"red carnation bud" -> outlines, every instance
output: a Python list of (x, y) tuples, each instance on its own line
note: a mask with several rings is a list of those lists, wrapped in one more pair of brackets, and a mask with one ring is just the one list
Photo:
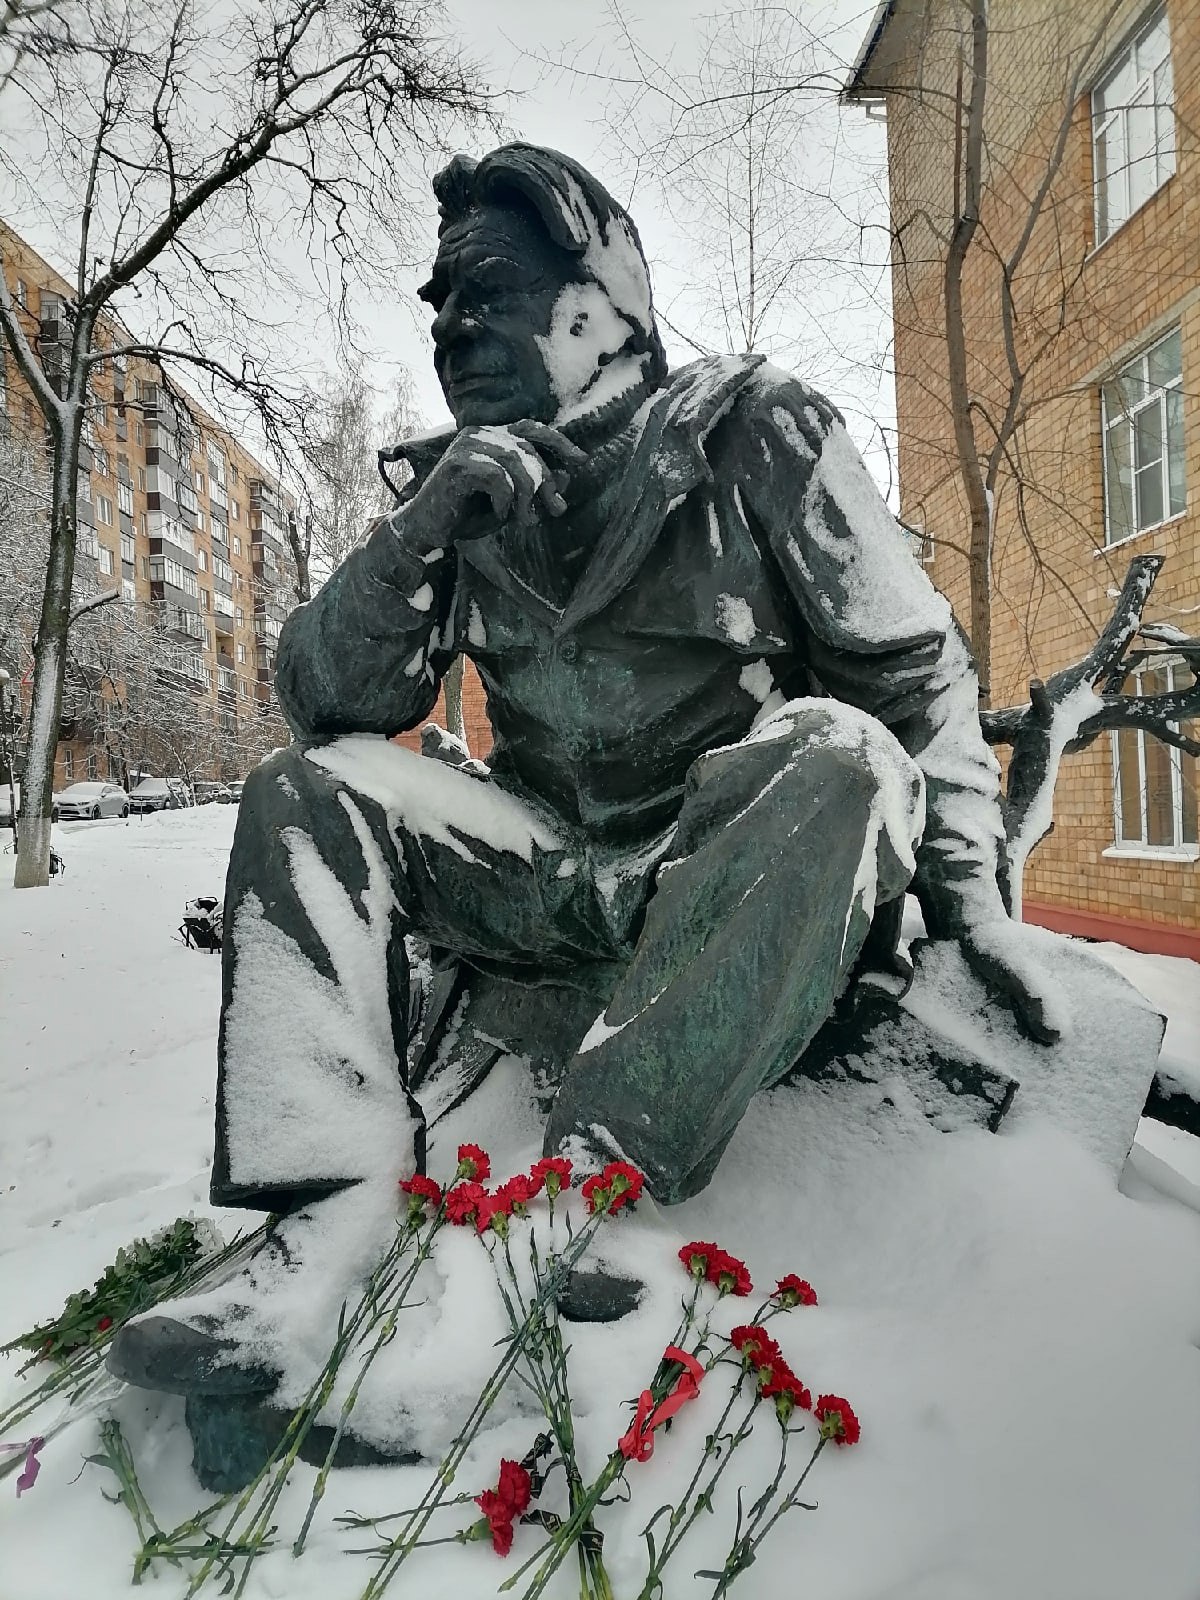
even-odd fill
[(98, 1331), (105, 1331), (113, 1326), (113, 1317), (106, 1315), (100, 1318), (97, 1324)]

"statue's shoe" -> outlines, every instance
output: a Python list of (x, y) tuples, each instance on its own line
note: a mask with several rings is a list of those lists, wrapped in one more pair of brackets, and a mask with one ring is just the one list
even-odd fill
[(645, 1284), (639, 1279), (611, 1274), (598, 1268), (576, 1268), (568, 1274), (566, 1281), (555, 1298), (560, 1315), (570, 1321), (581, 1323), (607, 1323), (616, 1321), (636, 1310), (645, 1292)]
[(280, 1375), (244, 1357), (244, 1348), (238, 1341), (212, 1329), (160, 1315), (150, 1315), (124, 1325), (115, 1335), (107, 1356), (108, 1369), (114, 1376), (138, 1387), (170, 1394), (261, 1397), (275, 1390)]

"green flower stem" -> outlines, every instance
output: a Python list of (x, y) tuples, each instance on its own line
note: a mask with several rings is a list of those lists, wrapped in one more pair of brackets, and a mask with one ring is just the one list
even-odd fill
[[(730, 1552), (726, 1559), (725, 1568), (709, 1599), (718, 1600), (726, 1594), (739, 1575), (753, 1562), (759, 1548), (773, 1527), (785, 1513), (799, 1503), (797, 1497), (827, 1441), (823, 1436), (818, 1441), (814, 1452), (794, 1485), (781, 1499), (776, 1509), (757, 1534), (752, 1537), (747, 1533)], [(782, 1476), (781, 1471), (777, 1476), (776, 1484)]]
[(663, 1545), (652, 1562), (637, 1600), (652, 1600), (663, 1569), (686, 1536), (702, 1511), (710, 1504), (711, 1494), (735, 1451), (752, 1430), (751, 1422), (760, 1400), (756, 1388), (744, 1419), (739, 1425), (727, 1450), (720, 1457), (702, 1492), (692, 1499), (706, 1464), (712, 1457), (712, 1445), (719, 1439), (740, 1394), (743, 1373), (736, 1382), (679, 1504), (672, 1509)]
[(310, 1527), (327, 1486), (334, 1459), (365, 1378), (376, 1356), (394, 1335), (399, 1314), (407, 1302), (407, 1295), (421, 1267), (430, 1255), (433, 1241), (445, 1221), (445, 1201), (443, 1197), (410, 1265), (399, 1281), (386, 1293), (390, 1304), (374, 1342), (362, 1361), (359, 1372), (343, 1404), (326, 1457), (319, 1469), (309, 1504), (298, 1535), (293, 1545), (293, 1556), (298, 1557), (302, 1554)]
[[(376, 1517), (365, 1517), (351, 1512), (334, 1518), (334, 1522), (348, 1528), (357, 1529), (370, 1527), (378, 1529), (381, 1525), (415, 1514), (419, 1508), (408, 1508), (401, 1511), (386, 1514)], [(472, 1503), (475, 1497), (469, 1491), (443, 1500), (442, 1505), (449, 1506)]]
[(532, 1303), (524, 1321), (492, 1373), (439, 1466), (430, 1485), (414, 1513), (389, 1543), (381, 1548), (382, 1562), (362, 1593), (360, 1600), (374, 1600), (386, 1589), (418, 1541), (423, 1530), (439, 1505), (483, 1420), (513, 1372), (545, 1304), (556, 1294), (571, 1269), (584, 1253), (607, 1212), (597, 1210), (587, 1220), (562, 1256), (555, 1259), (551, 1270)]

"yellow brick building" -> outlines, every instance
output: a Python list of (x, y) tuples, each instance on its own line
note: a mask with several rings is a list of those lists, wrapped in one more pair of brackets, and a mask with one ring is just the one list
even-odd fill
[[(1192, 0), (1102, 5), (1096, 0), (990, 0), (985, 10), (986, 63), (979, 226), (963, 272), (966, 344), (977, 439), (987, 446), (1011, 403), (1019, 419), (993, 493), (991, 660), (981, 664), (995, 707), (1025, 701), (1030, 677), (1044, 678), (1085, 655), (1107, 619), (1131, 556), (1155, 553), (1167, 558), (1145, 617), (1200, 636), (1200, 6)], [(954, 0), (882, 0), (844, 94), (887, 118), (901, 518), (920, 533), (932, 577), (969, 625), (968, 513), (955, 453), (946, 340), (945, 265), (954, 221), (966, 209), (964, 133), (979, 39), (971, 34), (971, 8)], [(1031, 857), (1025, 881), (1025, 916), (1062, 930), (1200, 959), (1200, 890), (1196, 758), (1124, 729), (1064, 759), (1056, 796), (1054, 831)], [(1195, 682), (1187, 658), (1163, 653), (1133, 689), (1149, 694)], [(1010, 337), (1006, 343), (1002, 309), (1006, 271), (1012, 260)]]
[[(83, 435), (76, 570), (95, 589), (120, 588), (123, 600), (157, 604), (177, 641), (177, 677), (195, 704), (197, 752), (205, 752), (204, 734), (212, 728), (230, 737), (210, 741), (227, 752), (222, 763), (202, 753), (193, 774), (211, 777), (240, 777), (240, 772), (215, 770), (255, 754), (275, 705), (272, 686), (279, 626), (292, 602), (285, 522), (295, 506), (281, 491), (278, 478), (191, 398), (165, 382), (161, 372), (143, 359), (114, 359), (97, 369)], [(69, 283), (6, 224), (0, 221), (0, 268), (22, 313), (25, 331), (51, 376), (69, 344)], [(99, 730), (83, 718), (65, 721), (55, 763), (55, 788), (88, 777), (117, 777)], [(0, 404), (11, 428), (33, 439), (43, 436), (42, 415), (14, 364), (0, 352)], [(123, 331), (110, 321), (101, 331), (109, 345), (122, 343)], [(23, 684), (23, 702), (27, 712), (31, 688)]]

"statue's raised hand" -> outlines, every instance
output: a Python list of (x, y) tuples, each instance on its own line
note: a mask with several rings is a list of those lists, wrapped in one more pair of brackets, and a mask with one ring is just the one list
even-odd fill
[(559, 517), (566, 509), (564, 494), (572, 473), (585, 459), (584, 453), (553, 427), (525, 420), (508, 426), (471, 426), (461, 429), (415, 495), (391, 519), (393, 528), (408, 550), (421, 555), (451, 546), (459, 540), (480, 538), (511, 522), (530, 523), (542, 513)]

